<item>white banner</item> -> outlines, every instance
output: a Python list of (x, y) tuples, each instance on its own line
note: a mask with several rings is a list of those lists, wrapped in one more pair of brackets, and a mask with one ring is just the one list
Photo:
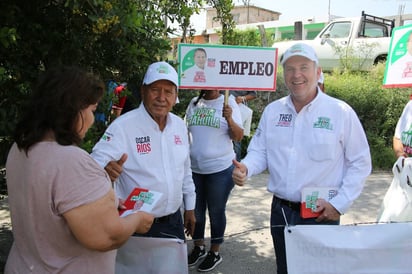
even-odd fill
[(187, 249), (187, 245), (183, 240), (168, 238), (160, 238), (138, 237), (132, 236), (123, 246), (118, 249), (116, 260), (115, 271), (116, 274), (161, 274), (165, 273), (170, 274), (188, 274)]
[(412, 268), (410, 259), (412, 258), (412, 223), (392, 223), (388, 224), (360, 225), (346, 226), (324, 225), (302, 225), (292, 226), (285, 229), (285, 239), (288, 270), (288, 274), (302, 274), (306, 273), (319, 274), (354, 274), (358, 273), (367, 274), (373, 274), (412, 273)]
[(200, 89), (241, 90), (257, 90), (276, 91), (277, 54), (277, 48), (232, 46), (201, 44), (179, 44), (179, 89)]

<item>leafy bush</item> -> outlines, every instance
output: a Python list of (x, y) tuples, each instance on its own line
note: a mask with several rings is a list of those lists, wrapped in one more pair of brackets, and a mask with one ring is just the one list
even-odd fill
[(388, 89), (382, 88), (384, 65), (379, 63), (371, 72), (345, 72), (341, 73), (336, 71), (331, 74), (325, 74), (325, 84), (327, 93), (332, 96), (339, 98), (351, 105), (358, 115), (361, 122), (365, 130), (371, 150), (373, 170), (390, 170), (396, 159), (392, 150), (392, 140), (396, 125), (399, 118), (406, 103), (408, 102), (411, 89)]
[[(338, 71), (325, 75), (325, 87), (327, 93), (348, 103), (357, 113), (366, 133), (370, 148), (372, 158), (373, 170), (391, 170), (392, 166), (396, 159), (392, 150), (392, 140), (396, 125), (399, 118), (405, 105), (408, 101), (412, 89), (386, 89), (382, 88), (384, 68), (384, 64), (379, 64), (373, 70), (368, 72)], [(271, 102), (288, 94), (287, 90), (284, 84), (281, 67), (277, 76), (277, 88), (276, 92), (258, 92), (257, 98), (248, 104), (254, 110), (251, 131), (251, 136), (253, 136), (258, 124), (261, 114), (266, 106)], [(244, 137), (242, 141), (242, 156), (246, 155), (246, 150), (251, 138), (252, 137)], [(182, 109), (186, 108), (187, 104), (181, 100)]]

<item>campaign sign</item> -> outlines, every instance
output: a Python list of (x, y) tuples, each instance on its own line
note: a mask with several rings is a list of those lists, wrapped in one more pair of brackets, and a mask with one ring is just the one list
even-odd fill
[(406, 25), (394, 28), (392, 36), (386, 64), (384, 80), (383, 83), (383, 87), (388, 88), (393, 88), (412, 87), (412, 25)]
[(179, 44), (178, 52), (179, 60), (179, 89), (210, 89), (233, 90), (251, 90), (276, 91), (277, 52), (276, 48), (217, 45), (193, 44)]

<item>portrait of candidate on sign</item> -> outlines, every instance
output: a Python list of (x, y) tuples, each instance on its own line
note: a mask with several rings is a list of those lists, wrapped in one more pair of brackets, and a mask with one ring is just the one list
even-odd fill
[(207, 53), (205, 49), (201, 47), (190, 50), (183, 58), (183, 62), (182, 66), (183, 70), (180, 75), (182, 84), (184, 85), (197, 84), (207, 83), (208, 77), (210, 80), (210, 73), (211, 69), (215, 67), (215, 60), (212, 58), (208, 58)]
[(412, 25), (409, 25), (396, 28), (395, 27), (391, 42), (388, 60), (386, 64), (386, 68), (383, 86), (386, 87), (407, 87), (412, 86)]

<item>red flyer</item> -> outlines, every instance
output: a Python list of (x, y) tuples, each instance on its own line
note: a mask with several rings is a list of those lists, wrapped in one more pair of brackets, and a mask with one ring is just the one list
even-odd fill
[(119, 210), (119, 215), (123, 217), (128, 215), (137, 211), (144, 211), (150, 213), (155, 205), (161, 197), (162, 193), (148, 190), (149, 189), (138, 188), (134, 188), (127, 198), (124, 203), (125, 209)]
[(301, 200), (301, 218), (312, 218), (320, 216), (320, 212), (315, 212), (316, 208), (316, 203), (318, 199), (323, 199), (327, 201), (331, 200), (331, 199), (337, 195), (338, 189), (334, 187), (310, 187), (302, 189)]

